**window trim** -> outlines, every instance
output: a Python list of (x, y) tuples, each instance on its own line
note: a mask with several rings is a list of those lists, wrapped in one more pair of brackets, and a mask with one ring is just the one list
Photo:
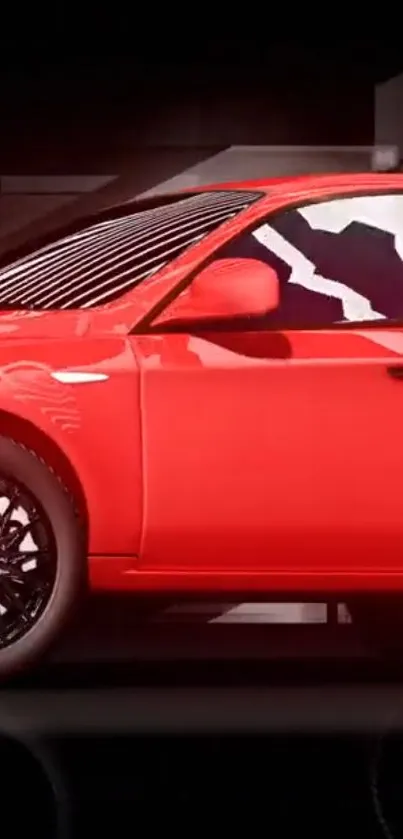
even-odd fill
[[(370, 196), (395, 195), (403, 195), (403, 184), (401, 188), (389, 188), (385, 187), (373, 190), (363, 189), (351, 192), (331, 192), (311, 199), (290, 201), (267, 214), (263, 214), (259, 221), (254, 220), (245, 226), (241, 233), (235, 233), (229, 236), (224, 245), (218, 247), (172, 289), (147, 313), (129, 333), (131, 335), (173, 334), (188, 334), (191, 330), (185, 323), (180, 328), (173, 323), (159, 326), (153, 325), (153, 321), (162, 314), (181, 293), (188, 287), (198, 274), (216, 260), (224, 247), (287, 211), (318, 204), (327, 203), (333, 200)], [(385, 318), (380, 320), (342, 322), (322, 326), (302, 325), (273, 326), (260, 330), (256, 330), (252, 328), (248, 331), (285, 332), (308, 331), (312, 332), (329, 331), (347, 331), (358, 328), (369, 329), (386, 329), (403, 327), (403, 319), (390, 320)], [(214, 320), (194, 322), (194, 332), (231, 331), (246, 332), (243, 328), (230, 328), (236, 319), (228, 319), (221, 318), (221, 328), (217, 318), (213, 327)]]

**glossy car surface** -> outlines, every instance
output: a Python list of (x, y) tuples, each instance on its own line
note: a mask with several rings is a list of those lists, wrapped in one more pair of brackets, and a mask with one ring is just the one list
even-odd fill
[[(27, 445), (58, 475), (73, 496), (88, 535), (89, 576), (92, 587), (100, 589), (156, 591), (350, 591), (403, 589), (403, 441), (403, 176), (396, 174), (306, 177), (216, 186), (143, 205), (133, 202), (62, 234), (62, 242), (35, 245), (30, 252), (2, 262), (0, 281), (0, 434)], [(280, 304), (266, 315), (239, 319), (230, 311), (211, 321), (192, 303), (192, 287), (201, 271), (216, 260), (258, 260), (274, 270), (279, 280)]]

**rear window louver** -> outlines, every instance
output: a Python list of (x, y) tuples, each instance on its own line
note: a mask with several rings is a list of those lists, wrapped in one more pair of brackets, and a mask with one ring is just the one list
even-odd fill
[(111, 302), (160, 269), (192, 245), (255, 201), (261, 196), (257, 193), (230, 190), (201, 193), (158, 208), (128, 214), (117, 218), (96, 223), (30, 254), (0, 270), (0, 307), (35, 310), (88, 308)]

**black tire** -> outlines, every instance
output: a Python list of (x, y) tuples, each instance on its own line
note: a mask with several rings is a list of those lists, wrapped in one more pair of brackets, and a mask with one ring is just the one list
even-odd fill
[(353, 599), (346, 603), (353, 623), (357, 628), (358, 633), (364, 642), (374, 650), (383, 655), (402, 658), (403, 654), (403, 597), (379, 595)]
[[(58, 478), (36, 454), (13, 440), (0, 436), (0, 484), (14, 485), (29, 495), (46, 523), (47, 531), (52, 537), (52, 554), (48, 553), (46, 559), (52, 567), (52, 583), (47, 582), (47, 600), (41, 611), (38, 609), (36, 618), (30, 613), (28, 627), (22, 635), (15, 634), (15, 640), (5, 643), (0, 617), (0, 682), (32, 666), (41, 658), (58, 636), (72, 615), (86, 581), (86, 542), (83, 526), (76, 512), (74, 502)], [(4, 581), (0, 575), (0, 604)], [(44, 526), (41, 518), (37, 527)], [(7, 564), (7, 558), (2, 562)]]

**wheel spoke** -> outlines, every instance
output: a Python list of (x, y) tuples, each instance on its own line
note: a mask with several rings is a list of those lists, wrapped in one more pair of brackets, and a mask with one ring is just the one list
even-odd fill
[(7, 557), (7, 561), (10, 566), (16, 566), (29, 562), (33, 560), (41, 559), (42, 562), (44, 558), (50, 558), (51, 556), (49, 549), (42, 549), (44, 550), (26, 551), (22, 551), (17, 553), (11, 554)]
[(6, 510), (3, 514), (0, 524), (0, 538), (3, 537), (10, 524), (12, 514), (16, 509), (18, 500), (20, 495), (19, 489), (15, 488), (9, 500), (8, 506)]
[(9, 577), (8, 579), (3, 579), (0, 588), (0, 598), (13, 609), (17, 611), (20, 617), (25, 623), (28, 619), (24, 602), (12, 581)]
[[(23, 540), (32, 530), (34, 525), (40, 522), (40, 518), (38, 515), (33, 518), (25, 525), (19, 525), (16, 529), (11, 532), (9, 536), (6, 540), (6, 544), (7, 550), (13, 549), (12, 548), (17, 545), (20, 545)], [(12, 525), (17, 524), (13, 522)]]

